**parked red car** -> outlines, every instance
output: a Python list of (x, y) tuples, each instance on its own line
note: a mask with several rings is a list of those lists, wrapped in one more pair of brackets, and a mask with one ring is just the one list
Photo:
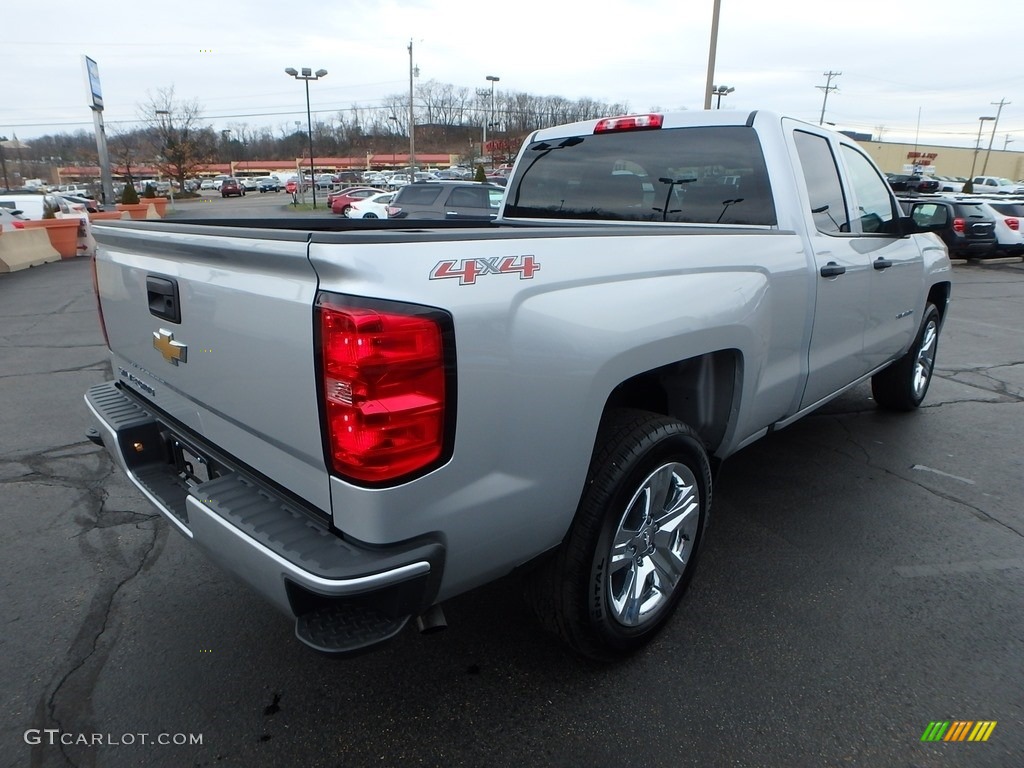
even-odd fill
[(327, 203), (331, 208), (332, 212), (337, 214), (346, 215), (353, 202), (363, 200), (385, 191), (381, 189), (368, 187), (355, 187), (330, 193), (327, 198)]
[(223, 199), (224, 198), (234, 195), (241, 196), (245, 196), (245, 190), (241, 182), (236, 178), (231, 177), (224, 180), (221, 185), (220, 190)]

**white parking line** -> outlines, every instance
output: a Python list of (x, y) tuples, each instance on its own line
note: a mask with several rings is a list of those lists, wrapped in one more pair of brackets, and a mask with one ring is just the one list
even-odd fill
[(1024, 568), (1024, 558), (1010, 558), (1006, 559), (997, 559), (951, 563), (940, 565), (900, 566), (894, 567), (894, 571), (899, 575), (905, 577), (925, 577), (951, 574), (976, 573), (1005, 570), (1017, 568)]
[(958, 476), (922, 465), (913, 465), (910, 469), (921, 471), (925, 471), (929, 472), (960, 481), (964, 483), (974, 485), (975, 483), (973, 480)]

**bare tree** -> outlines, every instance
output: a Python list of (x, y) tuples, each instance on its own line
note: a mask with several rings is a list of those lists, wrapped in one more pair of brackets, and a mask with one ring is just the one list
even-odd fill
[(151, 144), (146, 138), (144, 132), (137, 129), (124, 131), (118, 130), (110, 134), (108, 143), (111, 156), (116, 172), (124, 176), (127, 184), (134, 184), (132, 168), (137, 167), (152, 154)]
[(187, 178), (194, 175), (203, 164), (213, 161), (216, 144), (215, 135), (211, 129), (202, 124), (202, 109), (197, 99), (184, 101), (176, 99), (173, 86), (157, 91), (143, 107), (141, 117), (149, 126), (156, 140), (156, 148), (159, 153), (157, 166), (161, 173), (176, 179), (183, 189)]

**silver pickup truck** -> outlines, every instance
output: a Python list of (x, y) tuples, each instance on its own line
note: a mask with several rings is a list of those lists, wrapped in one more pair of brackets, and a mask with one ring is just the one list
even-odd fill
[(521, 568), (525, 572), (540, 621), (585, 656), (608, 660), (638, 649), (665, 625), (687, 587), (709, 519), (715, 470), (724, 458), (869, 378), (879, 407), (908, 412), (920, 404), (928, 388), (951, 287), (951, 266), (941, 240), (904, 217), (884, 177), (856, 143), (841, 135), (772, 113), (712, 112), (616, 117), (544, 129), (526, 138), (495, 222), (294, 220), (106, 222), (96, 226), (95, 276), (100, 314), (111, 353), (113, 381), (91, 388), (84, 398), (96, 422), (92, 434), (174, 527), (294, 619), (298, 638), (324, 653), (348, 654), (385, 642), (414, 618), (422, 630), (444, 626), (441, 602)]

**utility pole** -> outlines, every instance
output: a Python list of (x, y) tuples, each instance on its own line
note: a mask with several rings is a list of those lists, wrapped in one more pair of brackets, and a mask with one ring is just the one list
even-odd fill
[(4, 181), (4, 188), (9, 190), (10, 187), (8, 178), (6, 162), (4, 155), (3, 143), (8, 140), (6, 136), (0, 136), (0, 168), (2, 168), (2, 173)]
[(989, 158), (992, 148), (1000, 114), (1003, 106), (1011, 104), (1013, 102), (1007, 102), (1004, 97), (997, 103), (991, 103), (989, 104), (998, 106), (997, 114), (993, 123), (993, 127), (981, 174), (981, 175), (985, 175)]
[(827, 79), (826, 86), (814, 86), (824, 92), (823, 104), (819, 121), (819, 125), (823, 125), (826, 106), (829, 93), (838, 90), (838, 86), (831, 85), (833, 78), (843, 75), (841, 72), (835, 72), (829, 71), (823, 74)]

